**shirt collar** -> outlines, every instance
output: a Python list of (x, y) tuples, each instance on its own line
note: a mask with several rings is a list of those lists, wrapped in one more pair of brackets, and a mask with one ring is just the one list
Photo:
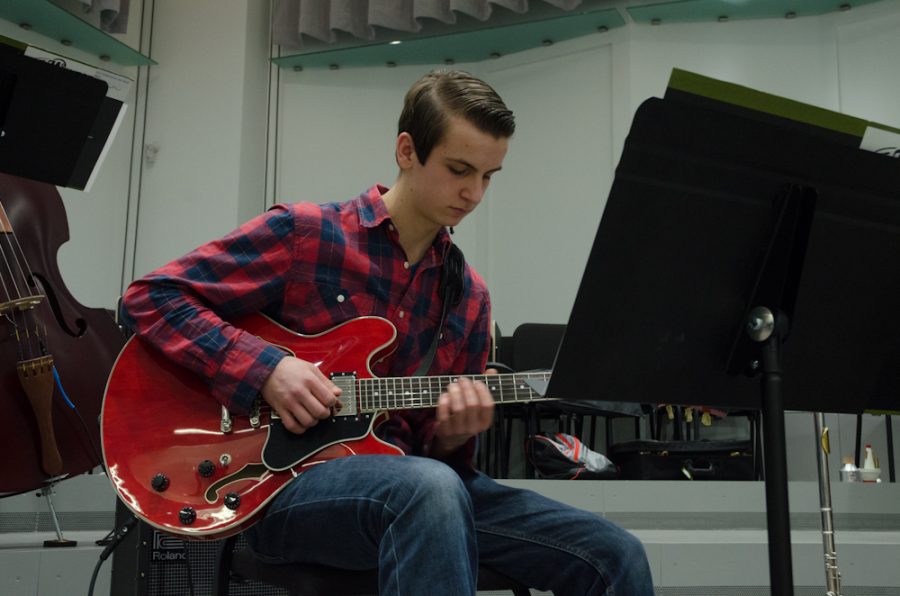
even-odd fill
[[(356, 200), (360, 223), (363, 228), (375, 228), (391, 220), (390, 216), (381, 196), (390, 189), (380, 184), (376, 184), (360, 195)], [(434, 256), (437, 263), (442, 263), (452, 241), (448, 230), (442, 227), (433, 241)]]
[(379, 226), (386, 221), (390, 221), (390, 216), (384, 203), (382, 196), (389, 189), (379, 183), (360, 194), (356, 201), (361, 226), (367, 228), (374, 228)]

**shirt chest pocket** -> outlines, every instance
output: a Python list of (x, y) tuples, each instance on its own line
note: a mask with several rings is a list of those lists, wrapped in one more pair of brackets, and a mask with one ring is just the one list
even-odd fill
[(362, 289), (358, 289), (314, 282), (295, 283), (289, 290), (286, 304), (292, 318), (305, 323), (301, 326), (307, 329), (322, 329), (334, 326), (353, 318), (380, 314), (376, 311), (375, 298)]

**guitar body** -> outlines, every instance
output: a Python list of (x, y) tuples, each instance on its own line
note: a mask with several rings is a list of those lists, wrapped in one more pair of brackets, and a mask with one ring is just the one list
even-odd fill
[[(358, 454), (403, 454), (399, 449), (374, 436), (373, 429), (388, 417), (385, 411), (367, 415), (338, 416), (320, 423), (302, 435), (290, 435), (264, 407), (254, 427), (249, 416), (232, 416), (230, 430), (223, 432), (223, 410), (201, 378), (171, 361), (139, 338), (132, 338), (120, 353), (108, 381), (101, 414), (101, 437), (106, 468), (119, 497), (140, 519), (165, 532), (195, 539), (226, 537), (250, 526), (262, 515), (266, 506), (291, 479), (313, 466), (340, 457)], [(352, 378), (369, 378), (371, 359), (388, 354), (397, 333), (391, 322), (373, 316), (354, 319), (321, 334), (310, 336), (299, 335), (258, 314), (232, 320), (234, 325), (256, 335), (302, 359), (316, 363), (325, 375), (355, 373)], [(264, 449), (282, 464), (275, 466), (263, 464)], [(272, 443), (267, 447), (271, 428)]]

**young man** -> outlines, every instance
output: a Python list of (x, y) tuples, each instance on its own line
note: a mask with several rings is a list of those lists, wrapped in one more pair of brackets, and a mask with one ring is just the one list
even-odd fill
[[(295, 358), (224, 321), (238, 314), (260, 311), (301, 334), (317, 334), (358, 316), (376, 315), (390, 320), (397, 328), (397, 350), (370, 365), (375, 376), (411, 377), (426, 358), (442, 320), (441, 277), (453, 259), (448, 228), (459, 224), (481, 201), (493, 175), (500, 170), (515, 126), (512, 113), (488, 84), (460, 71), (434, 71), (416, 82), (407, 93), (394, 149), (400, 173), (390, 189), (378, 185), (347, 203), (279, 205), (222, 239), (210, 243), (133, 283), (124, 299), (125, 310), (135, 331), (176, 361), (209, 379), (212, 394), (233, 412), (246, 412), (260, 394), (290, 431), (301, 434), (330, 417), (341, 390), (312, 363)], [(411, 457), (360, 455), (326, 461), (295, 477), (271, 502), (263, 519), (245, 533), (257, 555), (271, 561), (306, 561), (353, 569), (378, 568), (381, 595), (474, 595), (479, 562), (535, 588), (573, 596), (608, 594), (642, 596), (654, 593), (643, 547), (633, 536), (595, 515), (571, 508), (531, 492), (504, 487), (470, 467), (476, 435), (492, 425), (494, 402), (486, 385), (461, 377), (440, 396), (437, 408), (397, 411), (377, 430), (379, 435)], [(457, 375), (483, 373), (487, 358), (490, 314), (489, 296), (482, 278), (467, 264), (447, 277), (462, 279), (461, 297), (449, 304), (428, 374)]]

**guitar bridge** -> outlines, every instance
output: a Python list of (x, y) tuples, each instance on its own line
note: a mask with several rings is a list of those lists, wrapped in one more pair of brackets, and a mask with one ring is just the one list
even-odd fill
[(249, 413), (249, 420), (250, 424), (253, 429), (258, 429), (261, 423), (260, 410), (261, 405), (260, 403), (261, 399), (257, 397)]
[(229, 412), (225, 406), (221, 406), (221, 417), (220, 428), (222, 433), (226, 434), (231, 432), (232, 428), (232, 421), (231, 416)]

